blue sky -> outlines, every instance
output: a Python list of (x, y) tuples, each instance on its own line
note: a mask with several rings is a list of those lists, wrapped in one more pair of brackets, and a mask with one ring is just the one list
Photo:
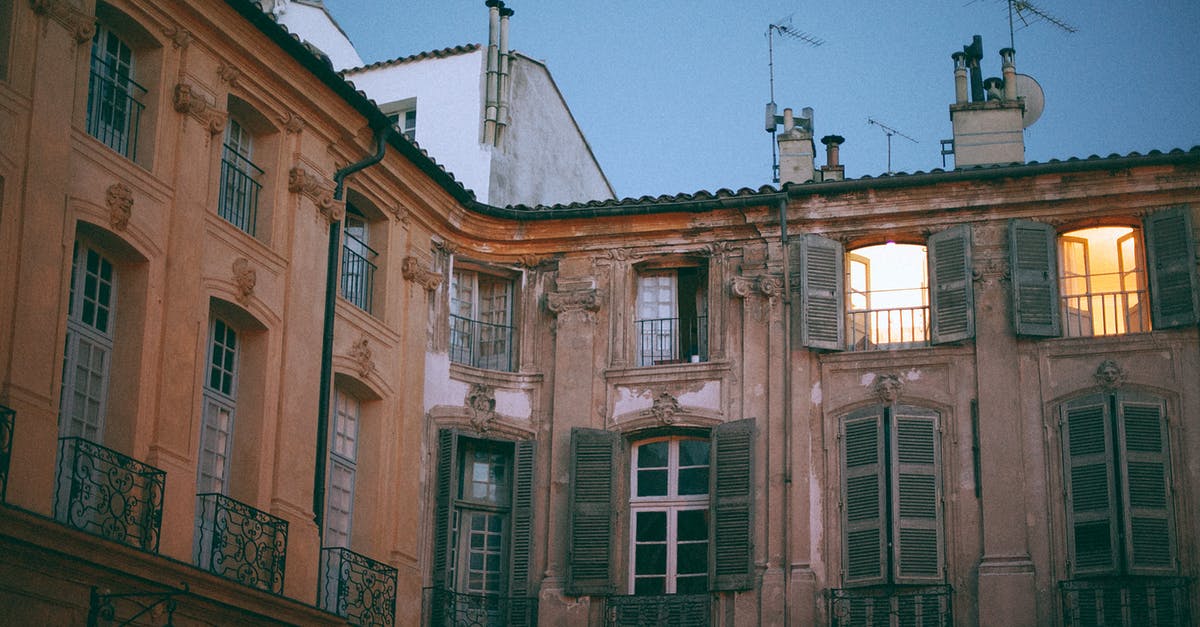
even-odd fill
[[(763, 108), (769, 98), (767, 25), (790, 18), (792, 26), (826, 41), (816, 49), (791, 40), (775, 40), (775, 100), (781, 107), (814, 107), (816, 136), (844, 135), (841, 157), (848, 177), (875, 176), (887, 172), (887, 142), (883, 130), (866, 122), (872, 116), (919, 141), (892, 138), (892, 170), (907, 172), (941, 167), (940, 140), (951, 136), (948, 108), (954, 96), (951, 54), (979, 34), (984, 44), (983, 76), (1000, 76), (999, 50), (1010, 45), (1007, 12), (1004, 0), (908, 0), (904, 2), (743, 0), (607, 0), (507, 0), (514, 13), (510, 27), (511, 47), (546, 63), (620, 198), (758, 186), (771, 183), (771, 137), (763, 128)], [(1042, 118), (1026, 131), (1026, 158), (1033, 161), (1200, 146), (1200, 70), (1197, 66), (1200, 1), (1137, 2), (1042, 0), (1034, 4), (1078, 29), (1070, 35), (1040, 21), (1015, 31), (1016, 71), (1034, 77), (1044, 89), (1046, 104)], [(487, 43), (487, 10), (482, 0), (324, 0), (368, 62), (466, 43)]]

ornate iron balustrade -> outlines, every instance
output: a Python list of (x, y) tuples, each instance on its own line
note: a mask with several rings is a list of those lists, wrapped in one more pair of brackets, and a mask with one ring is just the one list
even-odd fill
[(1148, 292), (1144, 290), (1124, 291), (1080, 294), (1061, 297), (1061, 312), (1064, 337), (1082, 337), (1098, 335), (1111, 335), (1147, 332), (1151, 330), (1150, 311)]
[(54, 507), (54, 518), (62, 524), (149, 552), (158, 551), (166, 473), (120, 453), (81, 438), (59, 438), (58, 461)]
[(13, 436), (15, 425), (15, 411), (0, 404), (0, 502), (6, 501), (6, 492), (11, 459)]
[(1184, 627), (1194, 625), (1189, 604), (1189, 579), (1180, 577), (1130, 577), (1089, 580), (1070, 580), (1060, 582), (1064, 622), (1065, 627)]
[(854, 351), (880, 350), (929, 346), (929, 327), (928, 306), (855, 310), (847, 311), (846, 328), (846, 342), (847, 350)]
[(344, 548), (331, 547), (322, 549), (320, 604), (322, 608), (345, 618), (352, 624), (393, 626), (396, 601), (396, 587), (397, 569)]
[(263, 174), (263, 170), (227, 145), (223, 152), (221, 170), (221, 180), (218, 203), (218, 214), (227, 221), (253, 236), (256, 230), (258, 200), (261, 184), (255, 178)]
[(706, 315), (693, 318), (672, 318), (635, 320), (638, 339), (638, 366), (644, 366), (675, 363), (708, 361), (708, 327)]
[(128, 159), (135, 160), (140, 117), (145, 105), (139, 100), (146, 94), (146, 89), (111, 66), (108, 62), (93, 55), (90, 75), (87, 110), (87, 132)]
[(450, 361), (475, 367), (509, 372), (513, 371), (513, 326), (486, 323), (450, 314)]
[(194, 545), (196, 565), (202, 569), (249, 586), (277, 594), (283, 594), (288, 522), (218, 493), (197, 494), (198, 508)]
[(658, 627), (662, 626), (705, 627), (711, 624), (711, 594), (668, 594), (666, 595), (615, 595), (606, 597), (604, 613), (605, 625), (609, 627)]
[(510, 597), (461, 593), (440, 588), (424, 588), (423, 593), (423, 613), (428, 627), (533, 627), (537, 625), (538, 598), (534, 597)]
[(370, 313), (372, 309), (374, 282), (374, 276), (377, 266), (373, 261), (377, 256), (376, 252), (359, 239), (347, 233), (346, 238), (346, 243), (343, 247), (341, 282), (341, 292), (344, 297), (361, 309)]
[(952, 590), (949, 585), (928, 586), (879, 586), (866, 588), (834, 589), (829, 591), (831, 608), (830, 623), (832, 627), (951, 627), (953, 623), (951, 603)]

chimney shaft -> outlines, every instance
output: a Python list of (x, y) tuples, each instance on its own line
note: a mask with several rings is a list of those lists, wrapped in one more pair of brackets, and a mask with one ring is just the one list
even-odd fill
[(497, 104), (495, 145), (499, 146), (503, 136), (508, 117), (508, 96), (511, 55), (508, 45), (509, 18), (513, 15), (514, 11), (501, 3), (499, 13), (500, 17), (498, 47), (498, 73), (495, 99)]
[(499, 0), (486, 0), (485, 4), (489, 9), (489, 37), (486, 62), (486, 69), (484, 127), (484, 143), (494, 144), (496, 136), (496, 122), (498, 114), (498, 104), (496, 97), (499, 78), (499, 64), (498, 60), (500, 9), (504, 3)]
[(952, 56), (954, 63), (955, 89), (956, 103), (961, 104), (968, 102), (968, 84), (966, 58), (965, 52), (955, 52)]
[(779, 174), (781, 183), (803, 183), (815, 179), (814, 148), (812, 130), (812, 108), (802, 109), (802, 117), (796, 120), (791, 109), (787, 107), (784, 111), (784, 131), (776, 136), (779, 150)]
[(1015, 101), (1017, 97), (1016, 88), (1015, 50), (1011, 48), (1005, 48), (1000, 51), (1002, 63), (1004, 86), (1004, 99), (1008, 101)]
[(844, 180), (844, 166), (840, 165), (839, 160), (839, 153), (840, 145), (845, 142), (844, 137), (836, 135), (828, 135), (821, 138), (821, 142), (826, 145), (827, 163), (820, 168), (821, 176), (820, 180), (825, 181)]

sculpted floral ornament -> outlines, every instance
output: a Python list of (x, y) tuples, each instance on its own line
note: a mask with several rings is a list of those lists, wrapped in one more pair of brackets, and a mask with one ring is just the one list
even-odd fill
[(257, 280), (256, 270), (251, 266), (249, 261), (245, 258), (237, 258), (232, 265), (232, 270), (234, 282), (238, 289), (237, 300), (243, 304), (247, 302), (253, 294)]
[(893, 403), (899, 399), (903, 390), (905, 380), (896, 374), (884, 374), (876, 377), (874, 381), (874, 390), (882, 402), (889, 403)]
[(133, 201), (132, 190), (122, 183), (118, 182), (107, 187), (106, 200), (110, 215), (110, 224), (116, 231), (125, 230), (131, 217)]
[(673, 425), (677, 420), (677, 416), (681, 411), (681, 407), (677, 399), (668, 392), (663, 391), (654, 400), (650, 412), (661, 425), (668, 426)]
[(1102, 387), (1109, 390), (1114, 390), (1121, 387), (1125, 382), (1127, 378), (1127, 373), (1118, 363), (1111, 359), (1105, 359), (1098, 367), (1093, 376), (1097, 383)]
[(369, 377), (375, 370), (375, 366), (373, 360), (373, 352), (369, 345), (369, 341), (367, 337), (361, 335), (360, 339), (354, 342), (349, 352), (349, 356), (356, 366), (358, 374), (363, 378)]
[(493, 388), (486, 385), (477, 383), (472, 385), (465, 399), (465, 403), (469, 413), (472, 426), (481, 433), (490, 429), (496, 418), (495, 411), (496, 402)]
[(428, 291), (434, 291), (439, 287), (444, 278), (441, 274), (425, 269), (421, 264), (419, 259), (413, 256), (406, 256), (402, 261), (402, 274), (405, 279), (414, 282), (423, 287)]

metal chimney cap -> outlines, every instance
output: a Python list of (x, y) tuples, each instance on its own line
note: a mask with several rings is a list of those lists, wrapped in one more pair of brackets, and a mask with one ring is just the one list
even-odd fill
[(485, 6), (489, 7), (496, 7), (503, 8), (504, 4), (503, 0), (485, 0)]
[(836, 146), (841, 144), (845, 142), (845, 138), (841, 136), (837, 135), (828, 135), (821, 138), (820, 141), (827, 146), (832, 145)]
[(501, 2), (500, 13), (500, 17), (510, 17), (514, 14), (514, 10), (510, 8), (503, 6), (503, 2)]

